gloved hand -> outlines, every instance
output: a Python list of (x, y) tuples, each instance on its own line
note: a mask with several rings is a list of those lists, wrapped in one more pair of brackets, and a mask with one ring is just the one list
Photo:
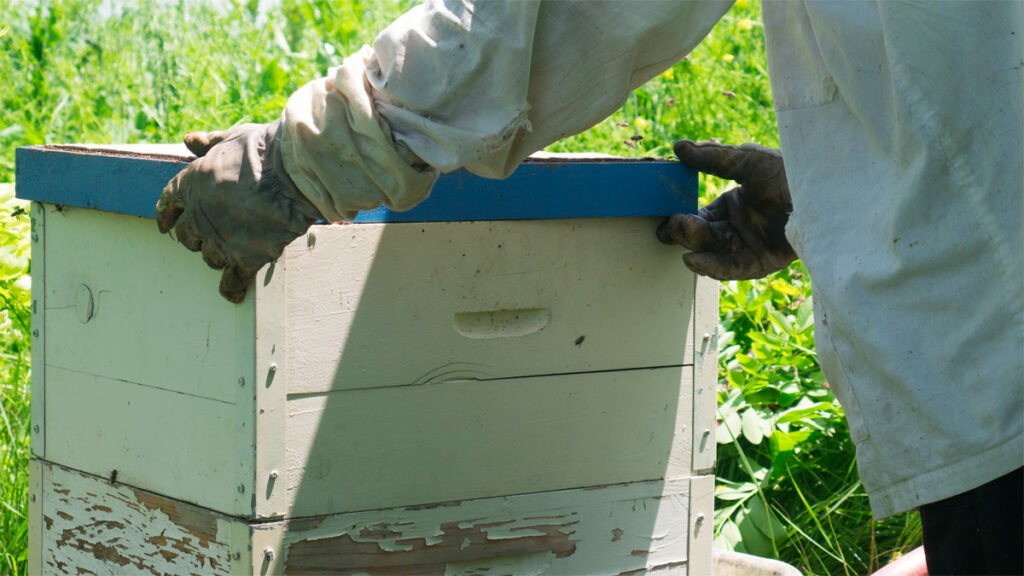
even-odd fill
[(741, 280), (759, 278), (784, 268), (798, 257), (785, 237), (785, 226), (792, 207), (782, 156), (779, 151), (752, 144), (729, 146), (711, 142), (678, 141), (673, 149), (683, 164), (693, 169), (737, 182), (740, 186), (726, 192), (693, 215), (677, 213), (662, 223), (657, 232), (658, 239), (665, 244), (679, 244), (692, 251), (684, 256), (686, 266), (698, 274), (721, 280)]
[(161, 233), (167, 233), (173, 228), (179, 242), (192, 251), (201, 251), (203, 260), (214, 269), (223, 270), (220, 286), (220, 294), (229, 301), (237, 303), (243, 300), (248, 287), (261, 267), (279, 257), (286, 245), (306, 231), (321, 216), (317, 209), (300, 193), (283, 167), (280, 149), (280, 120), (269, 124), (242, 124), (225, 131), (189, 133), (185, 138), (186, 146), (199, 157), (167, 183), (156, 206), (156, 218)]

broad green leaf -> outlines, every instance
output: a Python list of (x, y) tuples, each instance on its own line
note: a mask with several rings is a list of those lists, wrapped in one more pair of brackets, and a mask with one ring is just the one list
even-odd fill
[(746, 401), (752, 406), (757, 406), (761, 407), (770, 405), (774, 405), (778, 403), (778, 392), (774, 389), (762, 385), (760, 386), (749, 386), (750, 391), (744, 393)]
[(786, 538), (787, 532), (784, 525), (777, 517), (773, 511), (769, 508), (760, 495), (754, 495), (747, 503), (748, 510), (747, 517), (754, 525), (760, 533), (770, 540), (774, 540), (777, 547)]
[(770, 284), (771, 289), (777, 292), (790, 296), (798, 296), (801, 292), (790, 283), (785, 281), (782, 279), (774, 279)]
[(767, 557), (774, 556), (771, 540), (757, 527), (750, 517), (750, 509), (746, 509), (742, 512), (738, 513), (734, 518), (741, 536), (741, 543), (745, 552), (758, 556)]
[(742, 414), (741, 419), (742, 431), (743, 435), (751, 444), (758, 445), (764, 439), (766, 426), (763, 420), (754, 409), (747, 409)]
[(804, 332), (813, 329), (813, 304), (812, 297), (808, 296), (798, 307), (795, 314), (797, 331)]
[(742, 348), (738, 345), (731, 345), (720, 349), (719, 356), (720, 360), (726, 361), (731, 360), (734, 356)]
[(767, 311), (771, 318), (784, 333), (789, 334), (793, 334), (795, 331), (793, 322), (794, 318), (786, 315), (773, 308)]
[(809, 438), (814, 432), (810, 430), (795, 430), (797, 431), (787, 432), (776, 431), (769, 437), (772, 453), (778, 455), (784, 453), (791, 452), (800, 444)]
[(777, 350), (784, 347), (786, 344), (778, 335), (765, 332), (753, 332), (748, 334), (748, 336), (753, 342), (762, 344), (772, 350)]
[(778, 404), (783, 407), (789, 407), (794, 403), (799, 401), (804, 395), (804, 394), (799, 385), (794, 382), (788, 382), (779, 388)]
[(715, 498), (725, 501), (741, 501), (749, 498), (756, 493), (756, 486), (750, 482), (737, 487), (721, 486), (717, 486), (714, 494)]
[(736, 356), (736, 360), (745, 371), (753, 373), (758, 373), (761, 368), (761, 363), (754, 358), (744, 353), (738, 353)]
[(831, 412), (834, 404), (830, 402), (818, 402), (805, 407), (792, 408), (782, 413), (778, 418), (777, 422), (792, 422), (805, 419), (809, 417), (820, 417), (820, 412)]
[(741, 418), (735, 411), (724, 415), (719, 425), (719, 429), (716, 435), (716, 440), (717, 444), (729, 444), (735, 441), (735, 438), (741, 434)]
[(718, 533), (714, 539), (714, 547), (727, 550), (736, 550), (736, 546), (742, 542), (742, 536), (735, 522), (731, 520), (726, 520), (721, 526)]
[[(718, 339), (718, 344), (721, 351), (725, 349), (732, 344), (736, 336), (735, 332), (728, 330), (720, 330), (719, 338)], [(724, 355), (724, 351), (719, 353)]]

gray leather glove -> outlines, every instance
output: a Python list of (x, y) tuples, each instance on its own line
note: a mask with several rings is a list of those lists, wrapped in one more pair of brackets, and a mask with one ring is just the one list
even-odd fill
[(186, 146), (199, 157), (167, 183), (156, 206), (156, 219), (161, 232), (166, 233), (173, 229), (179, 242), (191, 251), (201, 251), (203, 260), (214, 269), (223, 270), (220, 286), (221, 296), (234, 303), (243, 301), (248, 287), (261, 267), (279, 257), (285, 247), (322, 216), (298, 190), (283, 168), (280, 149), (279, 121), (268, 124), (242, 124), (225, 131), (189, 133), (185, 138)]
[(662, 223), (657, 232), (660, 241), (667, 244), (679, 244), (692, 251), (684, 256), (684, 264), (695, 273), (721, 280), (743, 280), (763, 277), (786, 267), (798, 257), (785, 237), (785, 228), (792, 206), (782, 157), (779, 151), (752, 144), (729, 146), (712, 142), (696, 143), (689, 141), (678, 141), (673, 149), (683, 164), (693, 169), (737, 182), (740, 186), (726, 192), (693, 215), (677, 213)]

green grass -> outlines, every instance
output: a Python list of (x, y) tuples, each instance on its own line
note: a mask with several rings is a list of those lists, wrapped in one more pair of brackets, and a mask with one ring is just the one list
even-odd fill
[[(277, 116), (288, 94), (360, 46), (413, 2), (409, 0), (283, 0), (267, 19), (259, 14), (254, 0), (236, 0), (217, 9), (203, 2), (122, 0), (103, 15), (100, 0), (13, 0), (0, 4), (0, 76), (6, 83), (0, 94), (0, 183), (14, 180), (14, 147), (55, 142), (175, 142), (187, 130), (221, 128), (239, 121), (267, 121)], [(717, 544), (782, 559), (812, 574), (865, 574), (920, 543), (920, 524), (914, 513), (874, 522), (857, 476), (853, 450), (840, 405), (836, 404), (814, 356), (809, 277), (799, 264), (764, 281), (723, 283), (721, 316), (719, 460), (715, 528)], [(766, 68), (758, 2), (741, 0), (693, 54), (635, 92), (618, 112), (592, 129), (550, 146), (551, 151), (597, 151), (629, 156), (671, 156), (671, 144), (680, 137), (778, 145)], [(0, 574), (23, 575), (26, 552), (29, 346), (27, 220), (5, 186), (0, 192), (0, 266), (2, 403), (0, 407)], [(727, 183), (706, 177), (700, 187), (705, 201), (724, 189)]]
[(23, 574), (26, 557), (28, 492), (26, 475), (29, 452), (29, 335), (30, 331), (28, 278), (25, 274), (28, 266), (28, 243), (29, 223), (27, 214), (16, 215), (15, 211), (27, 209), (27, 203), (15, 200), (13, 186), (0, 183), (0, 221), (4, 222), (0, 230), (0, 303), (4, 304), (0, 312), (0, 574)]

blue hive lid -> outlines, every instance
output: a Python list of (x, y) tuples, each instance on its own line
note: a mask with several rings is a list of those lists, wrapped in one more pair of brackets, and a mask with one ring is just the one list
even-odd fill
[[(676, 161), (623, 159), (606, 157), (545, 157), (529, 159), (505, 180), (486, 179), (460, 170), (440, 177), (428, 199), (409, 211), (395, 212), (384, 207), (360, 213), (354, 222), (410, 222), (661, 216), (696, 211), (697, 175)], [(183, 146), (155, 145), (125, 146), (52, 146), (19, 148), (16, 152), (16, 193), (19, 198), (46, 203), (86, 208), (153, 218), (155, 204), (164, 185), (193, 158)]]

